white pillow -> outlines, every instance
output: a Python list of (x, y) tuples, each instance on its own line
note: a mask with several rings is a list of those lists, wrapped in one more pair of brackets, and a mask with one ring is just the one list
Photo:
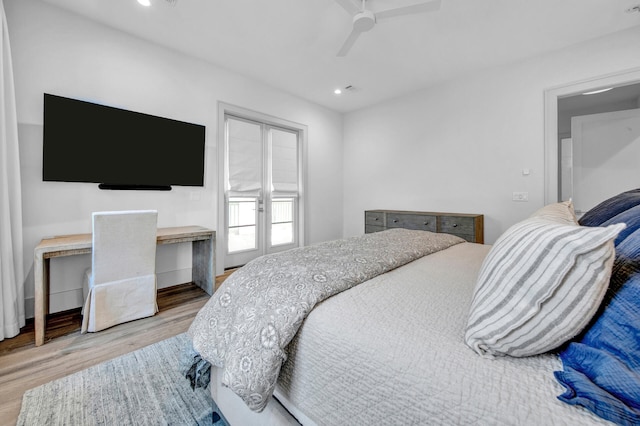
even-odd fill
[[(499, 355), (522, 356), (536, 355), (553, 349), (579, 334), (596, 312), (605, 294), (608, 285), (615, 253), (613, 241), (625, 225), (619, 224), (604, 227), (583, 227), (571, 223), (570, 216), (574, 213), (570, 202), (554, 204), (540, 210), (529, 218), (509, 228), (496, 242), (483, 262), (476, 285), (468, 320), (465, 341), (478, 354), (488, 357)], [(567, 216), (567, 210), (571, 210), (571, 215)]]
[(572, 225), (578, 225), (578, 220), (575, 214), (574, 208), (571, 200), (547, 205), (534, 212), (530, 217), (544, 218), (558, 223), (562, 223)]

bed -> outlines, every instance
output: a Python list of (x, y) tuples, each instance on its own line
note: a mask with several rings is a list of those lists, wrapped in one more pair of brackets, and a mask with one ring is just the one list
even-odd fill
[[(420, 231), (390, 230), (294, 250), (293, 257), (265, 257), (233, 274), (200, 312), (189, 330), (193, 343), (187, 376), (196, 384), (209, 385), (217, 407), (230, 425), (339, 425), (410, 424), (567, 425), (638, 424), (638, 359), (640, 355), (637, 308), (638, 284), (634, 278), (640, 253), (634, 217), (640, 217), (640, 190), (634, 190), (613, 198), (584, 216), (585, 223), (578, 223), (570, 202), (549, 205), (507, 231), (493, 246), (465, 242), (457, 237)], [(338, 265), (318, 263), (314, 250)], [(557, 253), (547, 244), (570, 241)], [(310, 293), (301, 290), (313, 282), (316, 286)], [(340, 276), (337, 284), (327, 280), (333, 275)], [(559, 260), (567, 255), (571, 265)], [(286, 293), (297, 293), (291, 302)], [(303, 286), (299, 276), (307, 276)]]

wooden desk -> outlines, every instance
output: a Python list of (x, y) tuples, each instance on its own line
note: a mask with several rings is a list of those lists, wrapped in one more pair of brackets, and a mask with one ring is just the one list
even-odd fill
[[(34, 312), (35, 334), (35, 345), (40, 347), (44, 342), (46, 323), (46, 318), (49, 312), (49, 286), (50, 258), (92, 253), (92, 234), (84, 234), (64, 235), (43, 239), (36, 247), (34, 252), (35, 258), (34, 268), (35, 286), (35, 307)], [(215, 231), (199, 226), (158, 228), (157, 245), (192, 242), (192, 281), (210, 295), (214, 292), (215, 262)]]

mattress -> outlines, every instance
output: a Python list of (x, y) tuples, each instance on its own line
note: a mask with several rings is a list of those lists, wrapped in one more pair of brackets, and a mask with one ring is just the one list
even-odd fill
[(554, 380), (553, 371), (561, 369), (560, 361), (555, 354), (523, 358), (502, 357), (493, 360), (480, 357), (464, 344), (465, 325), (477, 274), (490, 246), (462, 243), (412, 262), (329, 298), (315, 307), (287, 348), (288, 356), (279, 376), (278, 393), (290, 411), (300, 413), (299, 418), (318, 425), (433, 424), (540, 425), (584, 425), (608, 423), (583, 409), (562, 403), (556, 398), (564, 389)]

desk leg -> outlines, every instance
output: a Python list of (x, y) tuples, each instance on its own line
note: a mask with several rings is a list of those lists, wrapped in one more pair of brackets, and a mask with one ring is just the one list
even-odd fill
[(195, 284), (204, 290), (210, 295), (212, 295), (214, 291), (214, 268), (215, 250), (214, 239), (207, 239), (209, 240), (192, 241), (192, 279)]
[(35, 345), (40, 346), (44, 344), (46, 324), (46, 319), (49, 309), (49, 277), (50, 259), (43, 259), (41, 255), (40, 256), (36, 256), (34, 265), (35, 293), (34, 322), (35, 326)]

